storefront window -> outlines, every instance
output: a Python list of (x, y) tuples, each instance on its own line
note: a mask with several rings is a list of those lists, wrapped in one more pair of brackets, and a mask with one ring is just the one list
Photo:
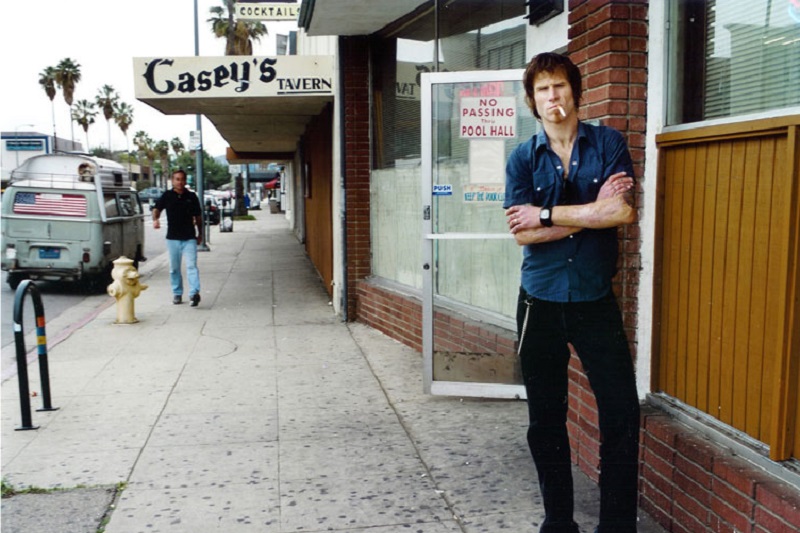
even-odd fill
[[(421, 254), (419, 221), (421, 209), (420, 189), (421, 119), (420, 81), (422, 73), (436, 71), (445, 72), (523, 68), (525, 64), (525, 38), (527, 25), (524, 2), (516, 0), (456, 0), (446, 3), (440, 1), (438, 14), (432, 1), (426, 8), (418, 9), (409, 20), (399, 21), (376, 37), (372, 45), (373, 153), (373, 168), (371, 186), (372, 265), (374, 275), (414, 287), (422, 287), (419, 269)], [(439, 153), (453, 159), (466, 157), (458, 144), (451, 150), (452, 131), (448, 130), (438, 131)]]
[(670, 3), (670, 36), (668, 124), (678, 124), (780, 109), (800, 105), (800, 7), (796, 0), (677, 0)]

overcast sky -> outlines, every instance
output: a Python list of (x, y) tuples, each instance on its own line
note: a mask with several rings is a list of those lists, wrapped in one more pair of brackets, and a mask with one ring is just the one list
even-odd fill
[[(133, 134), (143, 129), (155, 140), (170, 140), (177, 136), (187, 145), (190, 131), (195, 129), (196, 116), (167, 116), (136, 100), (134, 94), (132, 57), (194, 56), (194, 0), (140, 0), (124, 2), (104, 0), (38, 0), (33, 2), (3, 2), (3, 22), (0, 34), (0, 71), (2, 75), (0, 86), (0, 128), (3, 132), (30, 131), (53, 135), (53, 115), (50, 101), (38, 82), (40, 73), (48, 66), (54, 66), (67, 57), (81, 65), (81, 80), (76, 87), (74, 101), (85, 99), (93, 101), (102, 85), (112, 85), (120, 95), (120, 99), (134, 107), (134, 120), (128, 132), (131, 150)], [(224, 39), (216, 39), (211, 32), (209, 7), (223, 4), (222, 0), (197, 0), (200, 56), (224, 56)], [(293, 23), (267, 22), (268, 34), (254, 45), (254, 55), (274, 55), (276, 34), (286, 34), (297, 26)], [(54, 99), (56, 134), (62, 138), (70, 139), (69, 109), (60, 90)], [(202, 119), (204, 149), (212, 156), (224, 155), (227, 145), (209, 121)], [(108, 128), (101, 111), (88, 131), (90, 148), (108, 145)], [(112, 119), (111, 142), (113, 150), (126, 149), (125, 138)], [(81, 126), (74, 124), (74, 139), (86, 145), (86, 137)]]

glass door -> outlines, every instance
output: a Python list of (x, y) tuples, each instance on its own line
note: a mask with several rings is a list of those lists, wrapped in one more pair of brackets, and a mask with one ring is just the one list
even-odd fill
[(498, 353), (479, 347), (480, 342), (462, 342), (438, 322), (445, 316), (461, 316), (488, 332), (497, 327), (514, 333), (522, 251), (508, 231), (502, 206), (504, 196), (506, 160), (513, 149), (536, 132), (538, 124), (525, 104), (521, 70), (422, 74), (422, 83), (423, 325), (424, 386), (427, 393), (478, 397), (525, 398), (517, 354)]

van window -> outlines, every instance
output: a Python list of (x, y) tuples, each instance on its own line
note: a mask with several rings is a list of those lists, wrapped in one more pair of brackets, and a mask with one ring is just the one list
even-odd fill
[(110, 192), (104, 192), (104, 200), (107, 218), (124, 217), (134, 216), (142, 213), (141, 205), (136, 197), (133, 193), (125, 192), (120, 193)]
[(118, 196), (119, 211), (122, 216), (132, 216), (136, 214), (135, 200), (133, 199), (131, 194), (127, 193), (119, 193)]
[(115, 193), (110, 193), (106, 192), (104, 195), (104, 200), (106, 215), (107, 218), (114, 218), (120, 216)]
[(51, 216), (84, 217), (87, 215), (87, 199), (84, 195), (78, 194), (68, 194), (45, 192), (20, 191), (15, 193), (13, 207), (13, 212), (17, 214), (42, 215)]

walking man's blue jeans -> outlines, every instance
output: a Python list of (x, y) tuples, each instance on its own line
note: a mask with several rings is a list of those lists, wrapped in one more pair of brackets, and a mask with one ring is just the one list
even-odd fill
[(183, 281), (181, 268), (182, 260), (185, 260), (186, 266), (187, 281), (189, 288), (189, 296), (200, 293), (200, 287), (199, 272), (197, 266), (197, 243), (196, 239), (182, 240), (167, 239), (166, 241), (170, 264), (170, 279), (173, 296), (183, 296)]
[(601, 500), (598, 533), (632, 533), (636, 531), (638, 484), (639, 406), (633, 364), (617, 302), (612, 294), (600, 301), (559, 303), (531, 298), (521, 289), (517, 314), (521, 364), (528, 399), (529, 417), (528, 443), (537, 469), (546, 517), (539, 533), (579, 533), (573, 518), (574, 497), (571, 470), (570, 444), (567, 431), (569, 342), (574, 346), (597, 401), (600, 435), (600, 486)]

